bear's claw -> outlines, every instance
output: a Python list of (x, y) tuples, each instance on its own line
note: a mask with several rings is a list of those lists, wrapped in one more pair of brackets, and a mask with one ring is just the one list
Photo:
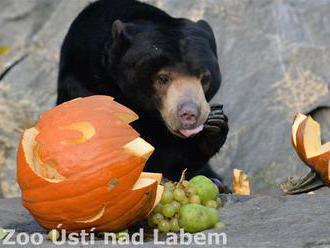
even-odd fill
[(219, 135), (227, 135), (229, 129), (228, 126), (228, 117), (224, 114), (223, 109), (223, 105), (219, 105), (212, 105), (211, 107), (211, 111), (207, 120), (205, 124), (204, 125), (205, 130), (206, 130), (213, 133), (219, 133)]
[(226, 193), (224, 194), (232, 193), (232, 191), (218, 178), (210, 178), (213, 183), (218, 187), (220, 193)]

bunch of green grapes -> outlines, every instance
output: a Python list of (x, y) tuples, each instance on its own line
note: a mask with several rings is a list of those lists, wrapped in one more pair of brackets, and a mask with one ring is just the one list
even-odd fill
[(165, 188), (160, 202), (148, 217), (148, 223), (150, 227), (156, 228), (160, 231), (165, 233), (170, 232), (176, 232), (180, 230), (179, 219), (179, 211), (181, 207), (187, 204), (192, 203), (203, 205), (210, 208), (217, 208), (221, 207), (222, 203), (220, 197), (215, 200), (210, 200), (202, 202), (200, 197), (192, 186), (189, 185), (189, 181), (185, 180), (179, 180), (181, 181), (176, 183), (169, 181), (163, 184)]

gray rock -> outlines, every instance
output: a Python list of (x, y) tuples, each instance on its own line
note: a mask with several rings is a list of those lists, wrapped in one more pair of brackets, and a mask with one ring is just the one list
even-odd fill
[(0, 33), (0, 44), (9, 46), (16, 45), (25, 46), (26, 44), (30, 44), (34, 35), (39, 31), (48, 20), (52, 12), (55, 8), (57, 4), (55, 1), (49, 0), (42, 1), (34, 0), (16, 1), (6, 0), (1, 1), (0, 16), (0, 22), (2, 26)]
[(330, 139), (330, 108), (322, 107), (317, 109), (311, 113), (314, 119), (316, 119), (320, 124), (321, 122), (321, 128), (322, 132), (321, 136), (322, 138), (322, 142), (325, 143), (329, 141)]
[[(250, 177), (253, 191), (261, 191), (275, 186), (288, 175), (301, 174), (305, 173), (306, 169), (293, 151), (290, 140), (290, 129), (293, 116), (295, 112), (309, 112), (320, 106), (329, 106), (329, 71), (326, 67), (329, 62), (329, 43), (324, 39), (330, 35), (327, 30), (320, 29), (329, 14), (321, 15), (325, 9), (330, 9), (330, 1), (278, 1), (222, 1), (224, 12), (216, 17), (213, 9), (209, 9), (205, 14), (214, 27), (220, 26), (217, 33), (224, 77), (223, 87), (214, 100), (224, 102), (225, 109), (229, 115), (231, 129), (228, 140), (224, 148), (215, 159), (213, 164), (223, 175), (228, 175), (232, 169), (236, 167), (244, 169)], [(315, 34), (326, 32), (322, 39)]]
[[(240, 197), (230, 196), (223, 196), (227, 202), (224, 207), (220, 209), (221, 220), (225, 224), (224, 228), (216, 230), (209, 230), (203, 233), (223, 233), (227, 239), (227, 244), (223, 247), (265, 247), (330, 247), (330, 242), (328, 228), (330, 224), (329, 211), (330, 198), (328, 189), (318, 190), (314, 195), (285, 196), (275, 195), (260, 195)], [(0, 226), (6, 229), (15, 229), (17, 234), (23, 232), (30, 234), (37, 232), (43, 234), (44, 240), (43, 247), (57, 247), (50, 242), (46, 240), (46, 231), (41, 228), (21, 205), (19, 199), (2, 199), (0, 202), (0, 214), (1, 212)], [(153, 238), (143, 244), (143, 247), (155, 247)], [(98, 240), (95, 244), (96, 247), (104, 247), (104, 241)], [(200, 247), (196, 243), (188, 247)], [(217, 247), (213, 241), (210, 247)]]
[(89, 3), (86, 1), (42, 1), (24, 1), (23, 5), (21, 1), (5, 1), (0, 3), (4, 8), (0, 8), (4, 13), (0, 19), (0, 23), (3, 27), (0, 32), (1, 41), (0, 46), (9, 47), (10, 53), (0, 57), (0, 150), (0, 196), (11, 197), (19, 195), (19, 190), (16, 183), (16, 155), (19, 138), (24, 129), (32, 126), (38, 118), (41, 112), (54, 106), (56, 97), (56, 86), (59, 51), (60, 45), (63, 39), (71, 22), (80, 10)]
[[(329, 92), (330, 72), (328, 68), (330, 60), (330, 1), (326, 0), (290, 0), (286, 1), (274, 0), (193, 0), (189, 1), (171, 0), (146, 0), (176, 16), (183, 16), (194, 20), (205, 19), (211, 24), (215, 32), (218, 45), (218, 50), (223, 76), (222, 88), (213, 101), (223, 103), (230, 120), (230, 132), (226, 144), (221, 151), (212, 161), (213, 167), (224, 176), (227, 183), (231, 184), (232, 168), (243, 168), (250, 176), (253, 192), (264, 192), (273, 188), (287, 176), (303, 174), (307, 171), (295, 154), (290, 143), (290, 127), (294, 112), (312, 113), (325, 128), (324, 140), (328, 139), (330, 109), (330, 96)], [(32, 125), (37, 119), (40, 112), (53, 106), (55, 102), (56, 82), (59, 48), (65, 34), (72, 20), (89, 1), (85, 0), (66, 1), (4, 0), (0, 2), (0, 46), (11, 47), (11, 52), (4, 56), (0, 56), (0, 193), (6, 197), (15, 196), (19, 194), (15, 181), (15, 157), (18, 140), (23, 129)]]

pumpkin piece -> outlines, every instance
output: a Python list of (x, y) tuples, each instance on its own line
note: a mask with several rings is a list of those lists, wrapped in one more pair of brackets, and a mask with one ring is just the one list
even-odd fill
[(141, 138), (137, 138), (135, 139), (124, 146), (122, 147), (126, 150), (134, 155), (134, 156), (141, 157), (148, 159), (152, 153), (153, 153), (154, 149), (151, 145), (146, 142)]
[(301, 155), (308, 166), (317, 172), (325, 184), (330, 185), (328, 164), (330, 156), (330, 147), (329, 143), (322, 145), (321, 142), (321, 132), (319, 123), (313, 120), (311, 116), (306, 117), (299, 125), (296, 135), (296, 139), (297, 153)]
[(154, 173), (142, 172), (140, 176), (140, 178), (151, 178), (155, 179), (160, 185), (162, 178), (162, 174), (160, 173)]
[[(154, 202), (154, 204), (152, 208), (149, 213), (158, 205), (161, 199), (162, 195), (164, 191), (164, 186), (163, 186), (160, 184), (162, 179), (162, 174), (160, 173), (154, 173), (142, 172), (138, 181), (142, 181), (143, 183), (143, 180), (148, 179), (154, 181), (156, 180), (158, 184), (157, 187), (156, 198)], [(136, 188), (137, 186), (138, 185), (133, 186)]]
[(165, 189), (165, 187), (159, 184), (157, 187), (156, 199), (155, 200), (153, 208), (150, 211), (150, 212), (160, 203), (162, 195)]
[(307, 116), (300, 113), (297, 113), (294, 118), (293, 125), (292, 123), (291, 136), (291, 142), (293, 146), (297, 152), (300, 158), (304, 161), (307, 159), (303, 157), (301, 153), (300, 155), (299, 152), (297, 150), (297, 144), (296, 139), (297, 131), (299, 126), (307, 117)]
[(110, 96), (92, 96), (84, 98), (79, 98), (62, 104), (42, 114), (36, 126), (26, 130), (22, 136), (18, 149), (17, 164), (17, 179), (21, 189), (23, 205), (27, 208), (39, 224), (48, 229), (65, 229), (69, 231), (89, 230), (94, 227), (96, 231), (120, 231), (145, 218), (161, 198), (163, 187), (159, 185), (162, 175), (158, 173), (144, 173), (143, 168), (147, 160), (154, 150), (152, 146), (139, 137), (139, 134), (128, 124), (137, 119), (137, 115), (127, 108), (115, 102)]
[(249, 179), (247, 175), (241, 170), (237, 169), (234, 169), (233, 172), (233, 193), (237, 195), (250, 195), (250, 190)]

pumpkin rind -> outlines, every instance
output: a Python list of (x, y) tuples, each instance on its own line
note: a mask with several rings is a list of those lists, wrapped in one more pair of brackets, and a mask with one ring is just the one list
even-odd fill
[(308, 159), (308, 162), (315, 171), (318, 172), (322, 179), (324, 183), (326, 183), (329, 187), (330, 185), (329, 171), (329, 167), (328, 165), (330, 156), (330, 152), (327, 152), (322, 154)]
[[(145, 163), (153, 151), (152, 147), (139, 138), (139, 134), (128, 124), (137, 119), (137, 115), (127, 108), (115, 102), (110, 96), (93, 96), (73, 100), (58, 106), (44, 113), (35, 127), (24, 132), (19, 145), (17, 160), (17, 179), (21, 189), (23, 205), (28, 209), (40, 225), (48, 229), (58, 228), (61, 223), (60, 228), (68, 231), (87, 230), (94, 227), (96, 231), (115, 231), (124, 229), (147, 216), (155, 204), (156, 196), (160, 193), (158, 185), (161, 179), (161, 174), (153, 175), (144, 174), (145, 178), (151, 178), (150, 184), (134, 190), (134, 185), (140, 180)], [(145, 151), (127, 149), (127, 144), (138, 143)]]
[[(309, 116), (304, 119), (299, 125), (297, 129), (296, 136), (296, 146), (294, 146), (297, 152), (297, 153), (300, 157), (306, 164), (307, 165), (318, 173), (324, 183), (330, 186), (329, 173), (329, 167), (330, 151), (322, 151), (321, 141), (318, 149), (319, 150), (315, 156), (310, 156), (306, 153), (307, 147), (311, 145), (312, 144), (307, 143), (307, 142), (304, 136), (306, 131), (307, 125), (309, 121), (315, 121)], [(319, 134), (314, 134), (319, 137), (315, 137), (316, 139), (320, 139)]]
[(297, 149), (297, 133), (301, 123), (307, 118), (307, 116), (299, 113), (297, 113), (294, 118), (293, 125), (292, 123), (291, 136), (291, 142), (298, 155), (302, 161), (306, 163), (307, 162), (305, 156), (301, 153), (299, 149)]

